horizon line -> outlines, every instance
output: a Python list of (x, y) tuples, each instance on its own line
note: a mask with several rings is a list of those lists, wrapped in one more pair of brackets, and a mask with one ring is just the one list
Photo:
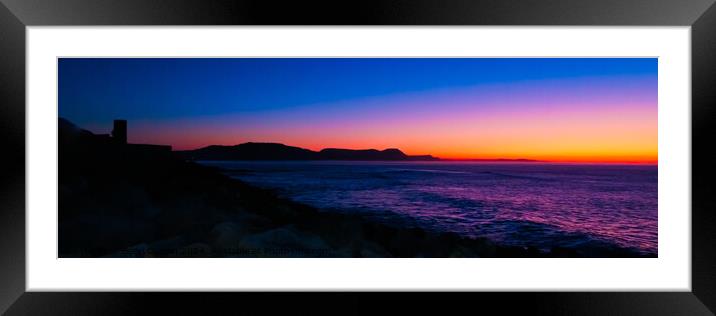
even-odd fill
[[(653, 165), (658, 165), (658, 156), (654, 159), (644, 159), (646, 160), (632, 159), (627, 160), (611, 159), (607, 160), (570, 158), (562, 159), (524, 158), (526, 157), (509, 158), (501, 157), (442, 157), (431, 154), (408, 154), (398, 147), (395, 146), (382, 149), (370, 148), (357, 149), (337, 147), (324, 147), (318, 150), (298, 146), (288, 145), (280, 142), (258, 141), (247, 141), (245, 142), (231, 145), (213, 144), (196, 146), (189, 149), (176, 149), (175, 145), (170, 145), (173, 151), (187, 151), (196, 150), (211, 146), (235, 146), (248, 143), (281, 144), (279, 145), (294, 147), (314, 151), (320, 151), (326, 149), (370, 150), (377, 150), (382, 151), (388, 149), (395, 149), (399, 150), (408, 156), (430, 156), (436, 159), (436, 161), (462, 161), (509, 162), (542, 163), (563, 163), (586, 164), (630, 164)], [(82, 127), (75, 125), (78, 128), (89, 131), (94, 134), (98, 133)], [(74, 125), (71, 120), (58, 116), (58, 118), (66, 120)]]
[(395, 149), (399, 150), (408, 156), (430, 156), (434, 158), (438, 161), (448, 162), (453, 161), (461, 161), (465, 162), (469, 161), (480, 162), (478, 161), (491, 162), (514, 162), (537, 163), (562, 163), (585, 164), (629, 164), (652, 165), (658, 165), (658, 159), (640, 160), (595, 160), (565, 159), (550, 159), (530, 158), (478, 157), (445, 157), (435, 156), (431, 154), (410, 154), (406, 153), (399, 147), (390, 147), (382, 149), (372, 148), (362, 148), (358, 149), (338, 147), (324, 147), (318, 150), (297, 146), (289, 145), (279, 142), (246, 141), (246, 142), (230, 145), (213, 144), (196, 147), (192, 149), (173, 149), (173, 151), (190, 151), (213, 146), (225, 146), (230, 147), (249, 143), (268, 144), (279, 144), (285, 146), (294, 147), (318, 152), (325, 149), (367, 150), (376, 150), (381, 151), (389, 149)]

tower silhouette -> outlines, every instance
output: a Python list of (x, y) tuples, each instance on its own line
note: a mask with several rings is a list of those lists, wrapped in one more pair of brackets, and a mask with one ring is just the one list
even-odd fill
[(127, 121), (125, 120), (121, 120), (117, 119), (119, 120), (114, 120), (113, 129), (111, 133), (114, 140), (119, 144), (127, 144)]

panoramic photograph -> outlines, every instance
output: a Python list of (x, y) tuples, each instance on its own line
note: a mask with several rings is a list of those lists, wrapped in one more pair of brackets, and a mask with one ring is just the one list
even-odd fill
[(58, 58), (58, 257), (66, 258), (165, 258), (169, 257), (268, 258), (485, 258), (658, 258), (658, 58), (401, 58)]

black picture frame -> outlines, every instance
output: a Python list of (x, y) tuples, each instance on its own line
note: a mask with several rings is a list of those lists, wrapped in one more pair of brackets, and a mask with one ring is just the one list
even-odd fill
[[(233, 312), (270, 312), (278, 309), (319, 311), (331, 306), (334, 313), (370, 311), (383, 300), (390, 303), (379, 308), (382, 313), (387, 309), (432, 308), (441, 311), (469, 307), (481, 310), (494, 307), (501, 313), (519, 312), (552, 314), (602, 315), (609, 314), (640, 315), (714, 315), (716, 308), (716, 192), (714, 160), (711, 137), (716, 120), (716, 7), (713, 0), (602, 0), (539, 0), (345, 1), (318, 2), (306, 1), (134, 0), (0, 0), (0, 132), (3, 142), (2, 186), (0, 197), (0, 309), (9, 315), (40, 314), (135, 314), (154, 310), (166, 314), (206, 313), (226, 307)], [(428, 306), (435, 298), (422, 298), (423, 294), (408, 297), (392, 295), (388, 298), (370, 293), (326, 293), (318, 297), (307, 293), (51, 293), (25, 292), (25, 85), (26, 27), (44, 25), (309, 25), (589, 25), (690, 26), (692, 63), (692, 175), (692, 247), (692, 292), (655, 292), (505, 293), (470, 293), (469, 302), (454, 301), (436, 306)]]

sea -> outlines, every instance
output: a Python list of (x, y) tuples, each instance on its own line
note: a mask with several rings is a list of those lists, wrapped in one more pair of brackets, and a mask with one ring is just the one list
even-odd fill
[(656, 165), (582, 164), (530, 162), (460, 162), (454, 161), (392, 162), (320, 161), (202, 161), (203, 164), (221, 168), (225, 174), (253, 185), (273, 190), (283, 197), (330, 212), (358, 213), (371, 220), (401, 227), (416, 227), (439, 232), (453, 232), (466, 237), (484, 237), (504, 245), (530, 247), (547, 250), (557, 247), (575, 250), (584, 247), (616, 246), (636, 251), (644, 255), (657, 256), (658, 189), (658, 169)]

